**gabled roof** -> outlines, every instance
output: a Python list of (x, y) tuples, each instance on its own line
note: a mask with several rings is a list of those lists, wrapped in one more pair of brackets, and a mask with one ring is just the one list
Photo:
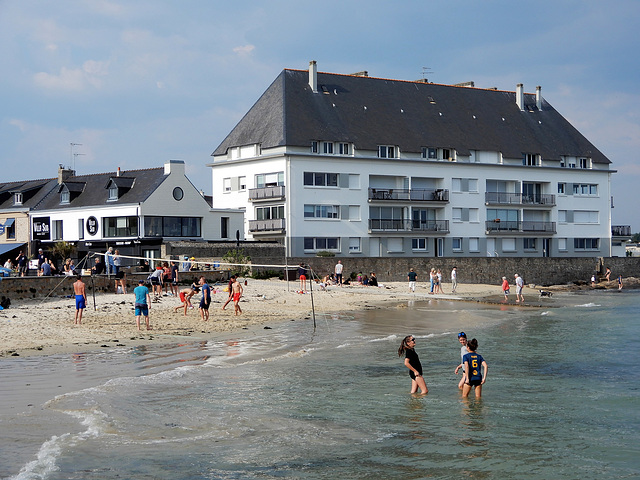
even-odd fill
[(135, 181), (135, 177), (130, 177), (116, 176), (114, 177), (110, 177), (106, 188), (108, 188), (112, 182), (116, 187), (126, 189), (131, 189)]
[(419, 153), (423, 147), (452, 147), (461, 155), (469, 155), (470, 150), (498, 151), (508, 158), (521, 158), (524, 153), (540, 153), (543, 159), (558, 159), (563, 155), (591, 157), (594, 163), (610, 163), (609, 159), (590, 142), (547, 102), (543, 99), (541, 111), (536, 108), (535, 94), (524, 94), (525, 107), (523, 112), (516, 104), (516, 92), (511, 92), (328, 73), (317, 73), (318, 93), (313, 93), (308, 83), (308, 70), (284, 70), (212, 154), (224, 155), (230, 147), (259, 143), (264, 148), (283, 146), (308, 146), (315, 140), (352, 142), (357, 149), (376, 150), (378, 145), (398, 145), (401, 151)]
[(63, 191), (66, 187), (66, 190), (72, 193), (81, 193), (84, 189), (87, 183), (83, 182), (65, 181), (59, 185), (58, 192), (59, 193)]
[(106, 186), (113, 180), (118, 184), (123, 177), (119, 177), (115, 172), (97, 174), (70, 176), (64, 180), (63, 185), (68, 187), (70, 191), (76, 192), (81, 191), (78, 195), (73, 197), (68, 204), (60, 204), (60, 187), (52, 190), (33, 210), (65, 209), (83, 207), (142, 203), (151, 195), (166, 178), (164, 167), (127, 171), (123, 181), (125, 185), (134, 185), (134, 187), (120, 193), (117, 200), (109, 200), (109, 192)]
[[(10, 182), (0, 184), (0, 210), (19, 208), (29, 208), (36, 204), (48, 193), (57, 186), (57, 179), (53, 178), (47, 179)], [(14, 193), (23, 193), (23, 199), (22, 205), (14, 206)]]

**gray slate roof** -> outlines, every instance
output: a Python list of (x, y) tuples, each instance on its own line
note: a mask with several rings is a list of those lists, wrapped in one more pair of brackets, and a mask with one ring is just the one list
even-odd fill
[[(77, 195), (72, 195), (70, 204), (60, 204), (60, 193), (62, 185), (58, 186), (56, 181), (55, 187), (35, 206), (34, 210), (65, 209), (83, 207), (142, 203), (152, 194), (165, 179), (164, 168), (160, 167), (122, 172), (120, 177), (114, 172), (86, 175), (79, 175), (66, 178), (63, 184), (68, 186), (70, 192), (77, 192)], [(108, 201), (109, 192), (107, 188), (112, 178), (116, 184), (125, 186), (120, 191), (120, 197), (114, 201)], [(128, 188), (129, 184), (134, 186)]]
[[(57, 186), (57, 178), (22, 181), (0, 183), (0, 210), (13, 210), (23, 208), (30, 208), (40, 202), (44, 196), (48, 194), (51, 190)], [(14, 193), (23, 193), (23, 201), (22, 205), (14, 206)]]
[(541, 154), (543, 159), (557, 160), (562, 155), (591, 157), (594, 163), (612, 163), (590, 142), (547, 102), (543, 100), (541, 112), (537, 109), (534, 94), (525, 94), (525, 108), (522, 112), (516, 104), (515, 92), (502, 91), (318, 72), (318, 93), (313, 93), (308, 83), (308, 70), (283, 70), (238, 124), (216, 149), (212, 155), (224, 155), (230, 147), (259, 143), (264, 148), (283, 146), (308, 146), (315, 140), (352, 142), (357, 149), (376, 150), (378, 145), (398, 145), (401, 151), (419, 153), (423, 147), (453, 148), (461, 155), (468, 155), (470, 150), (498, 151), (508, 158), (521, 158), (524, 153)]

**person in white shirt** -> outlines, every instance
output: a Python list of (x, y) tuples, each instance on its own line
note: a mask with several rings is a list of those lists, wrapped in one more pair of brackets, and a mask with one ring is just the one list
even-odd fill
[(335, 269), (336, 281), (339, 286), (342, 286), (342, 278), (343, 266), (340, 260), (339, 260), (337, 264), (335, 265)]
[(451, 273), (452, 293), (456, 293), (457, 285), (458, 285), (457, 278), (457, 268), (458, 267), (454, 266), (451, 272)]
[(513, 276), (515, 277), (516, 289), (516, 302), (520, 302), (524, 303), (524, 298), (522, 292), (524, 284), (524, 282), (522, 278), (517, 273)]

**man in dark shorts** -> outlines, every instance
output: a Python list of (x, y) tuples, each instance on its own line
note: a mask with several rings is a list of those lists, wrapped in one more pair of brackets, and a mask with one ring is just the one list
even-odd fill
[(74, 324), (81, 324), (83, 312), (86, 307), (86, 298), (85, 285), (82, 281), (82, 276), (78, 273), (76, 282), (73, 285), (75, 296), (76, 307), (75, 320)]
[(23, 252), (24, 251), (20, 251), (19, 254), (16, 259), (17, 262), (18, 272), (20, 276), (24, 277), (26, 273), (27, 269), (27, 261), (26, 257)]
[(199, 283), (201, 287), (202, 295), (199, 307), (201, 318), (204, 321), (208, 321), (209, 317), (209, 308), (211, 301), (211, 290), (204, 276), (200, 276)]

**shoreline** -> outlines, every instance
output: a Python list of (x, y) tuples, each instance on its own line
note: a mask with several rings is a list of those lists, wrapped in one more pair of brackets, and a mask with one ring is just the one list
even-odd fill
[[(269, 329), (269, 324), (307, 319), (312, 314), (311, 295), (297, 293), (298, 281), (248, 279), (240, 305), (244, 313), (238, 316), (233, 316), (233, 303), (228, 304), (226, 311), (220, 310), (229, 295), (219, 290), (212, 297), (209, 322), (201, 321), (198, 309), (199, 295), (191, 299), (195, 309), (190, 309), (186, 318), (181, 311), (174, 313), (173, 309), (180, 304), (179, 298), (163, 295), (158, 302), (152, 302), (150, 313), (151, 330), (136, 330), (133, 308), (133, 294), (104, 293), (96, 295), (96, 310), (93, 309), (93, 298), (89, 297), (81, 325), (74, 325), (75, 303), (73, 298), (38, 299), (17, 301), (9, 308), (0, 312), (0, 359), (22, 356), (86, 352), (107, 348), (169, 343), (176, 341), (198, 341), (224, 338), (248, 330)], [(542, 303), (537, 290), (531, 286), (524, 287), (525, 304), (515, 303), (514, 288), (507, 304), (503, 300), (500, 285), (472, 284), (458, 284), (458, 293), (428, 294), (428, 284), (419, 283), (415, 293), (408, 292), (408, 282), (389, 282), (382, 287), (348, 286), (329, 286), (325, 292), (314, 289), (313, 297), (316, 315), (367, 309), (397, 308), (406, 301), (423, 301), (434, 300), (470, 302), (518, 308), (548, 308), (554, 306), (548, 302)], [(595, 289), (564, 285), (543, 288), (553, 292), (569, 292)], [(625, 279), (625, 286), (636, 288), (639, 282)], [(618, 288), (616, 283), (612, 281), (599, 289)], [(450, 291), (451, 283), (443, 283), (444, 292)]]

